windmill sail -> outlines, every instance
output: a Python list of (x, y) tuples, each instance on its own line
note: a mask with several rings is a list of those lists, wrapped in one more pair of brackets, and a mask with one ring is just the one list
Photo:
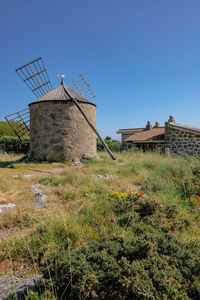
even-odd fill
[(16, 70), (16, 71), (19, 76), (25, 83), (34, 94), (37, 98), (42, 96), (47, 93), (53, 89), (45, 66), (42, 58), (40, 57), (30, 62), (28, 62), (24, 65)]
[(90, 100), (96, 97), (92, 90), (90, 86), (81, 73), (78, 77), (73, 80), (72, 81), (69, 85), (69, 87), (76, 91), (78, 93), (82, 96), (83, 96), (87, 99)]
[(30, 113), (28, 108), (23, 110), (22, 110), (10, 115), (5, 116), (5, 118), (12, 129), (13, 131), (19, 139), (21, 142), (23, 137), (28, 137), (30, 129), (29, 130), (30, 117)]
[[(28, 63), (15, 70), (19, 76), (25, 83), (37, 98), (44, 95), (53, 89), (45, 66), (42, 58), (40, 57)], [(22, 110), (13, 114), (5, 116), (5, 118), (12, 129), (21, 142), (23, 136), (24, 137), (29, 136), (29, 131), (30, 115), (29, 108)]]

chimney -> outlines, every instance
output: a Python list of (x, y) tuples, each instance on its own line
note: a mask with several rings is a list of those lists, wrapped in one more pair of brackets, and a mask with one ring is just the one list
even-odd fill
[(152, 125), (151, 125), (150, 121), (148, 121), (146, 127), (147, 131), (148, 130), (152, 129)]
[(168, 122), (165, 122), (165, 154), (170, 153), (171, 151), (171, 134), (170, 123), (175, 123), (175, 121), (174, 117), (170, 115), (169, 118)]
[(175, 121), (174, 117), (170, 115), (168, 122), (175, 123)]
[(155, 122), (155, 124), (154, 128), (160, 128), (161, 127), (159, 123), (160, 122)]

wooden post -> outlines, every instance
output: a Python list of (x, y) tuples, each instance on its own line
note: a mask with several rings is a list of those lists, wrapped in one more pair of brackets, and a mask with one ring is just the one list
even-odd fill
[(113, 154), (112, 152), (107, 145), (103, 139), (100, 135), (96, 128), (93, 125), (89, 120), (79, 105), (76, 99), (72, 99), (72, 100), (79, 110), (89, 125), (93, 130), (99, 138), (103, 145), (106, 150), (110, 156), (113, 160), (117, 160), (116, 159)]

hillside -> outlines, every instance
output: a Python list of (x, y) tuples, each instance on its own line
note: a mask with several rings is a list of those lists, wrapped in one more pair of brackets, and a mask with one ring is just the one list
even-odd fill
[[(104, 153), (100, 153), (100, 159), (93, 159), (75, 166), (71, 163), (66, 164), (26, 163), (20, 160), (23, 156), (0, 155), (0, 204), (12, 203), (18, 207), (0, 216), (0, 276), (18, 274), (23, 277), (41, 273), (43, 277), (38, 291), (30, 291), (25, 299), (200, 299), (200, 201), (200, 160), (193, 157), (182, 158), (173, 156), (164, 156), (154, 153), (141, 153), (123, 152), (116, 154), (117, 160), (113, 161)], [(29, 186), (39, 184), (47, 199), (43, 205), (37, 205)]]

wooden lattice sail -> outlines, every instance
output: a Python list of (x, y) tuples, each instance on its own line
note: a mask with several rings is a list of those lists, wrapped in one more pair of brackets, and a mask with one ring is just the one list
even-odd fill
[[(19, 76), (23, 81), (29, 88), (37, 98), (44, 95), (53, 89), (45, 66), (42, 58), (40, 57), (28, 63), (15, 70)], [(25, 109), (17, 112), (10, 115), (4, 116), (13, 131), (20, 140), (21, 141), (23, 137), (29, 136), (29, 132), (30, 114), (29, 108)]]
[(28, 137), (30, 129), (29, 130), (30, 118), (30, 113), (28, 108), (23, 110), (22, 110), (10, 115), (5, 116), (5, 118), (8, 123), (13, 131), (19, 139), (21, 141), (23, 137)]
[(78, 93), (83, 96), (87, 99), (90, 100), (96, 97), (90, 86), (81, 73), (80, 75), (73, 80), (72, 81), (69, 85), (69, 87), (76, 91)]
[(45, 66), (43, 61), (41, 57), (38, 58), (30, 62), (28, 62), (24, 65), (16, 70), (16, 71), (19, 76), (25, 83), (34, 94), (37, 98), (42, 96), (52, 90), (53, 88), (51, 83)]

